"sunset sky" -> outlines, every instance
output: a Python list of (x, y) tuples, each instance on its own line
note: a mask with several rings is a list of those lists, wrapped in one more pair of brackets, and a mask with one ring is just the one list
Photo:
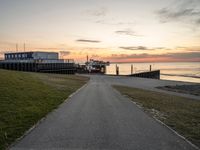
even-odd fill
[(200, 61), (200, 0), (0, 0), (0, 57), (3, 58), (3, 52), (16, 52), (16, 43), (18, 43), (19, 49), (23, 51), (23, 43), (26, 43), (26, 51), (53, 51), (60, 52), (60, 58), (72, 58), (79, 62), (85, 62), (87, 54), (91, 58), (115, 62), (141, 62), (186, 61)]

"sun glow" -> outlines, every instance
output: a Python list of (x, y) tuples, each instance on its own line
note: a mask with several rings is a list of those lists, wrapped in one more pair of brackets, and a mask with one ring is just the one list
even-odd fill
[(18, 43), (19, 50), (23, 50), (23, 43), (26, 43), (26, 51), (53, 51), (60, 52), (62, 58), (72, 58), (79, 62), (83, 62), (88, 54), (92, 58), (104, 59), (112, 61), (121, 61), (125, 62), (140, 61), (200, 61), (200, 44), (199, 40), (200, 36), (199, 19), (194, 13), (185, 14), (180, 12), (185, 11), (180, 6), (186, 3), (190, 10), (198, 12), (200, 8), (199, 1), (193, 0), (191, 4), (184, 0), (179, 3), (175, 0), (163, 1), (152, 0), (152, 5), (147, 5), (145, 0), (137, 1), (109, 1), (104, 0), (100, 3), (99, 1), (91, 2), (88, 0), (84, 1), (69, 1), (59, 0), (59, 3), (55, 1), (47, 2), (46, 0), (42, 1), (37, 1), (24, 2), (23, 5), (16, 2), (5, 2), (0, 5), (0, 16), (1, 22), (0, 26), (1, 30), (0, 35), (0, 57), (3, 58), (3, 53), (6, 52), (16, 51), (16, 43)]

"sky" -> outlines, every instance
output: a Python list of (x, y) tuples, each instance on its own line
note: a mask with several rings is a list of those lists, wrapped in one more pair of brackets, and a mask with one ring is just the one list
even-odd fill
[(0, 58), (2, 59), (5, 52), (16, 52), (16, 42), (18, 45), (18, 51), (24, 51), (23, 45), (26, 43), (26, 51), (52, 51), (59, 52), (61, 59), (73, 59), (77, 62), (82, 62), (86, 61), (86, 55), (90, 58), (114, 62), (167, 62), (200, 61), (200, 0), (111, 0), (0, 0)]

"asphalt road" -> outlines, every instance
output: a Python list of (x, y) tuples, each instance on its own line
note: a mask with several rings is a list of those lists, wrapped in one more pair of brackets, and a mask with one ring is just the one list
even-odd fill
[[(161, 80), (154, 79), (142, 78), (133, 77), (121, 76), (106, 76), (108, 75), (102, 76), (96, 75), (96, 77), (105, 79), (103, 80), (105, 81), (111, 85), (115, 84), (116, 85), (121, 85), (131, 87), (139, 88), (153, 91), (162, 92), (168, 94), (175, 95), (179, 96), (193, 99), (200, 100), (200, 96), (190, 95), (192, 94), (181, 93), (175, 92), (159, 89), (156, 87), (160, 87), (168, 85), (172, 86), (181, 85), (199, 85), (199, 83), (183, 82), (179, 81)], [(92, 75), (88, 75), (92, 77), (94, 76)]]
[(20, 149), (20, 150), (27, 149), (39, 149), (43, 150), (48, 149), (89, 149), (93, 150), (97, 149), (110, 149), (116, 150), (118, 149), (125, 150), (190, 150), (195, 149), (190, 145), (167, 128), (156, 121), (145, 113), (127, 98), (124, 97), (113, 89), (104, 77), (98, 76), (93, 76), (87, 85), (63, 104), (56, 110), (49, 114), (46, 119), (21, 140), (12, 147), (13, 150)]

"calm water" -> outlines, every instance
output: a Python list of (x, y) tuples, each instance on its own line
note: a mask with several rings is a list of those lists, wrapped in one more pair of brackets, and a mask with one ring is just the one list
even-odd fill
[[(176, 63), (119, 63), (117, 64), (119, 67), (119, 74), (122, 75), (126, 75), (131, 74), (131, 64), (133, 65), (133, 72), (136, 73), (145, 71), (149, 71), (149, 66), (152, 65), (152, 70), (157, 70), (157, 69), (161, 70), (161, 79), (171, 80), (182, 81), (193, 82), (200, 83), (200, 62), (180, 62)], [(111, 65), (107, 67), (107, 71), (106, 74), (116, 74), (116, 67), (116, 63), (112, 63)]]

